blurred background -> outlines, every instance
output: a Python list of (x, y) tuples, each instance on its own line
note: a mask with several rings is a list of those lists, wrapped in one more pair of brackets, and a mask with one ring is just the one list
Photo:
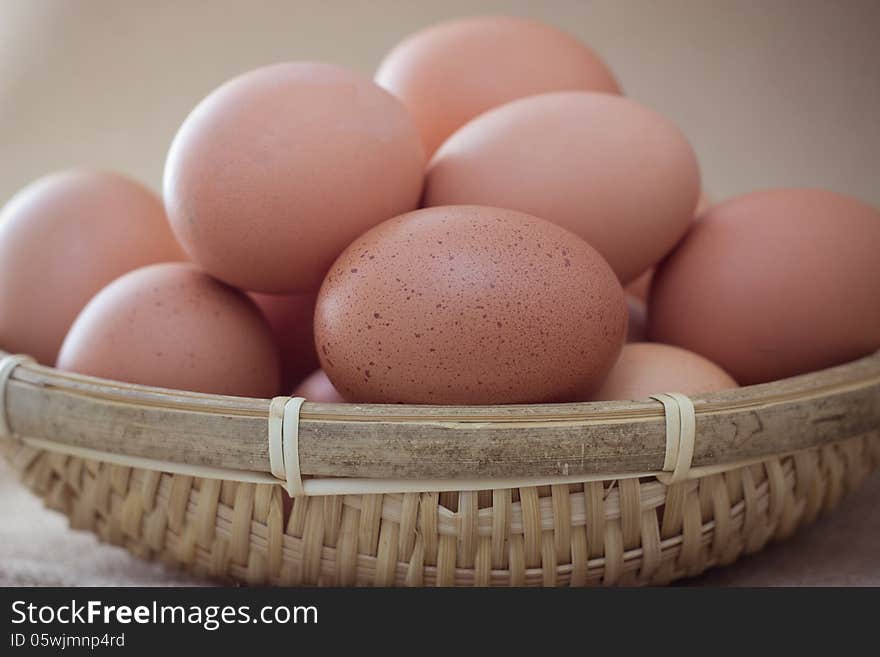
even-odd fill
[(534, 17), (570, 31), (595, 48), (613, 67), (627, 94), (669, 116), (690, 138), (701, 160), (705, 188), (717, 199), (759, 188), (788, 185), (827, 187), (880, 205), (880, 3), (876, 0), (556, 0), (545, 1), (299, 0), (0, 0), (0, 204), (31, 179), (53, 170), (81, 164), (124, 171), (159, 189), (166, 149), (181, 120), (204, 95), (229, 77), (266, 63), (304, 58), (330, 61), (371, 74), (386, 51), (408, 33), (441, 19), (474, 14), (503, 13)]

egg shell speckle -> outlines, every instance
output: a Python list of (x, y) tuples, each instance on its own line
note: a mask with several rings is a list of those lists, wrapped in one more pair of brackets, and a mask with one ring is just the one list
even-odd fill
[(334, 264), (320, 292), (316, 312), (316, 340), (323, 369), (344, 397), (359, 402), (462, 404), (528, 403), (565, 399), (575, 392), (597, 386), (617, 357), (626, 333), (627, 311), (621, 286), (603, 258), (586, 242), (549, 222), (515, 211), (475, 206), (436, 207), (409, 213), (375, 227), (353, 243)]

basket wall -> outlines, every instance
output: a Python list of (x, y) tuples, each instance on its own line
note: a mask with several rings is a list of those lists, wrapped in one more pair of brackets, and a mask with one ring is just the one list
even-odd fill
[(836, 503), (880, 463), (880, 431), (668, 487), (650, 478), (476, 492), (468, 491), (299, 498), (291, 502), (280, 486), (249, 484), (169, 474), (114, 465), (42, 451), (16, 443), (3, 443), (7, 457), (25, 481), (51, 507), (68, 515), (73, 528), (93, 531), (104, 541), (123, 546), (139, 557), (159, 560), (203, 576), (252, 584), (309, 585), (631, 585), (664, 584), (759, 550), (771, 539), (783, 538)]

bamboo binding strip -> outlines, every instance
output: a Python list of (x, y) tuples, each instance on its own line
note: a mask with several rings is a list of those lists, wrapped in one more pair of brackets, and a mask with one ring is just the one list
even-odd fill
[(302, 496), (306, 494), (300, 470), (299, 443), (299, 413), (305, 399), (301, 397), (275, 397), (270, 404), (268, 432), (270, 467), (273, 475), (284, 482), (284, 486), (290, 496)]
[(671, 474), (657, 474), (658, 479), (667, 484), (673, 484), (687, 479), (690, 473), (695, 445), (695, 413), (692, 401), (686, 396), (679, 393), (667, 393), (650, 396), (663, 404), (666, 418), (666, 450), (663, 469), (663, 473)]

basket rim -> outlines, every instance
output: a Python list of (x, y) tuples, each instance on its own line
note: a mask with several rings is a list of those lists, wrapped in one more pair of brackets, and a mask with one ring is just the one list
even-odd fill
[[(445, 479), (532, 477), (594, 477), (652, 472), (662, 469), (667, 438), (662, 405), (655, 400), (497, 406), (437, 406), (304, 403), (300, 415), (300, 464), (303, 475), (322, 477)], [(194, 467), (233, 469), (257, 475), (270, 474), (267, 433), (270, 400), (206, 394), (150, 387), (83, 376), (32, 363), (18, 365), (5, 387), (6, 415), (12, 434), (41, 443), (43, 449), (71, 447), (128, 457), (166, 461)], [(692, 464), (697, 467), (717, 467), (797, 451), (875, 431), (880, 427), (880, 351), (849, 363), (773, 382), (693, 397), (698, 436)], [(11, 354), (0, 350), (0, 361)]]

